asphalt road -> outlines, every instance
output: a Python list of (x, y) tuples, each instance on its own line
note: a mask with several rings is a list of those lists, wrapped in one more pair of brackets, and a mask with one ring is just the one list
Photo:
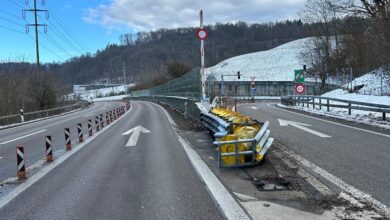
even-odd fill
[[(276, 140), (285, 145), (292, 151), (353, 186), (371, 195), (381, 202), (389, 206), (390, 204), (390, 190), (388, 189), (390, 181), (390, 171), (389, 167), (390, 155), (390, 136), (384, 136), (332, 123), (325, 122), (329, 119), (319, 120), (285, 111), (275, 107), (275, 103), (261, 102), (263, 103), (247, 104), (239, 106), (239, 112), (263, 121), (268, 120), (270, 124), (271, 135), (276, 138)], [(321, 137), (290, 125), (286, 126), (280, 126), (279, 119), (287, 120), (307, 124), (308, 128), (331, 137)], [(349, 123), (344, 123), (357, 128), (363, 126)]]
[(25, 146), (26, 161), (26, 165), (29, 166), (41, 159), (45, 157), (45, 135), (52, 135), (53, 147), (53, 152), (55, 152), (59, 155), (65, 152), (65, 145), (64, 128), (70, 128), (72, 141), (75, 142), (77, 139), (77, 123), (82, 123), (84, 136), (87, 136), (87, 123), (89, 119), (93, 119), (93, 127), (95, 116), (99, 115), (123, 105), (123, 103), (115, 102), (98, 103), (91, 107), (80, 111), (61, 116), (29, 124), (4, 130), (0, 130), (0, 182), (10, 177), (16, 177), (16, 146)]
[[(221, 219), (220, 214), (206, 188), (195, 172), (165, 115), (159, 107), (153, 104), (144, 102), (133, 102), (132, 110), (119, 121), (43, 178), (26, 190), (0, 210), (0, 219)], [(148, 129), (151, 133), (141, 133), (135, 147), (125, 147), (130, 135), (121, 135), (138, 124)]]

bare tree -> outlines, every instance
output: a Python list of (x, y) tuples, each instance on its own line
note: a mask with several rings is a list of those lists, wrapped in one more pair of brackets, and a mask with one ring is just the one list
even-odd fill
[(337, 32), (337, 19), (339, 16), (337, 8), (334, 0), (308, 0), (306, 4), (305, 10), (300, 13), (300, 16), (303, 21), (307, 23), (316, 23), (311, 30), (313, 37), (307, 45), (307, 50), (302, 53), (301, 57), (306, 64), (312, 68), (308, 71), (314, 75), (319, 77), (321, 81), (322, 87), (325, 87), (328, 76), (330, 74), (336, 69), (332, 57), (332, 53), (336, 52), (336, 57), (338, 57), (339, 38)]

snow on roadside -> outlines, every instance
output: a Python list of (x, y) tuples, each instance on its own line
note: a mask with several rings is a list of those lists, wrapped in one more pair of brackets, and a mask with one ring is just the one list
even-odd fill
[(92, 100), (96, 102), (101, 101), (107, 101), (122, 100), (124, 98), (128, 98), (129, 96), (128, 94), (126, 95), (111, 96), (109, 97), (95, 98)]
[(382, 120), (381, 116), (379, 117), (375, 114), (365, 112), (362, 114), (363, 111), (356, 111), (352, 110), (352, 114), (348, 116), (348, 112), (344, 109), (332, 108), (330, 108), (330, 112), (327, 112), (326, 107), (323, 107), (321, 110), (317, 108), (315, 109), (299, 106), (286, 106), (278, 103), (278, 107), (293, 109), (294, 109), (314, 114), (329, 117), (340, 119), (353, 122), (372, 126), (379, 127), (385, 129), (390, 129), (390, 123), (389, 119), (385, 121)]
[[(381, 80), (384, 69), (378, 69), (373, 71), (355, 79), (352, 83), (352, 86), (364, 86), (355, 93), (349, 93), (347, 90), (339, 89), (323, 94), (322, 97), (334, 98), (344, 100), (376, 104), (385, 105), (390, 107), (390, 96), (380, 96), (381, 92)], [(315, 99), (316, 103), (318, 103), (315, 109), (299, 106), (285, 106), (280, 104), (280, 106), (312, 113), (360, 123), (379, 127), (387, 129), (390, 129), (390, 113), (387, 114), (387, 120), (383, 122), (382, 113), (378, 112), (357, 110), (352, 110), (349, 116), (347, 108), (337, 108), (331, 107), (329, 112), (324, 104), (326, 104), (326, 100), (322, 100), (322, 109), (319, 109), (319, 99)], [(390, 94), (390, 87), (385, 78), (382, 82), (382, 94)], [(330, 101), (330, 104), (347, 106), (346, 102)], [(343, 88), (348, 88), (347, 84), (343, 86)], [(352, 87), (350, 83), (349, 88)]]

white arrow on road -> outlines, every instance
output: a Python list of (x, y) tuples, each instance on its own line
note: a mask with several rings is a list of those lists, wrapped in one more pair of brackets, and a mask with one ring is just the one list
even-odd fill
[(131, 134), (131, 135), (126, 145), (126, 147), (132, 147), (136, 146), (139, 136), (141, 132), (144, 133), (150, 133), (150, 131), (139, 125), (133, 128), (122, 134), (123, 135), (127, 135)]
[(251, 108), (255, 110), (257, 110), (257, 108), (252, 106)]
[(312, 126), (307, 124), (291, 121), (280, 119), (278, 119), (280, 124), (280, 126), (286, 126), (290, 125), (294, 127), (305, 131), (323, 138), (325, 138), (332, 137), (328, 135), (311, 129), (306, 127)]

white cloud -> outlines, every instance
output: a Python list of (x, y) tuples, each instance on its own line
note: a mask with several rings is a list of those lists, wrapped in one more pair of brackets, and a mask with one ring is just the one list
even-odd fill
[(296, 17), (297, 13), (303, 8), (306, 0), (207, 0), (113, 0), (109, 3), (105, 4), (101, 4), (95, 7), (86, 9), (85, 12), (84, 21), (91, 23), (99, 24), (109, 29), (115, 28), (119, 26), (123, 26), (140, 31), (151, 30), (161, 28), (170, 28), (194, 26), (199, 26), (199, 10), (204, 9), (205, 24), (213, 24), (217, 22), (225, 23), (238, 21), (255, 22), (267, 22)]

